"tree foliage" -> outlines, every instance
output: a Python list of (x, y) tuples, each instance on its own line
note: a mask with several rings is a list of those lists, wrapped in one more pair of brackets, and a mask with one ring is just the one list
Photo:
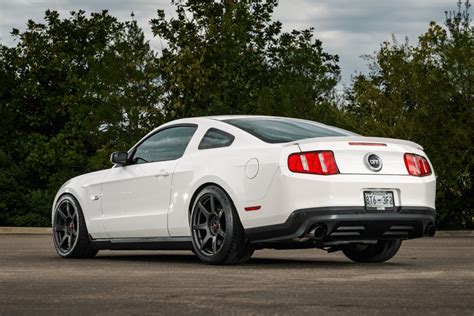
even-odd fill
[(108, 155), (115, 150), (125, 150), (148, 131), (166, 121), (182, 117), (223, 114), (264, 114), (307, 118), (351, 129), (362, 134), (410, 139), (423, 145), (435, 168), (438, 179), (437, 206), (441, 227), (468, 227), (472, 225), (473, 123), (473, 29), (469, 14), (469, 2), (458, 3), (458, 11), (448, 12), (444, 26), (432, 22), (415, 47), (407, 42), (385, 42), (374, 56), (370, 56), (371, 72), (356, 76), (341, 101), (334, 91), (340, 76), (337, 56), (325, 52), (313, 29), (283, 32), (281, 23), (271, 18), (278, 0), (204, 0), (172, 0), (176, 13), (169, 19), (161, 9), (151, 23), (152, 32), (164, 43), (161, 52), (152, 52), (135, 20), (120, 22), (105, 11), (86, 16), (84, 11), (72, 12), (68, 18), (61, 18), (56, 11), (46, 11), (43, 24), (28, 20), (26, 31), (13, 30), (12, 35), (19, 41), (15, 47), (0, 46), (0, 220), (0, 225), (48, 225), (53, 196), (62, 183), (73, 176), (106, 167)]
[(163, 102), (163, 111), (167, 119), (215, 114), (268, 114), (304, 117), (315, 117), (319, 108), (332, 100), (332, 94), (339, 78), (338, 58), (323, 51), (321, 41), (314, 39), (312, 29), (283, 33), (281, 22), (271, 20), (273, 11), (277, 4), (277, 0), (261, 1), (207, 1), (189, 0), (187, 1), (175, 1), (176, 16), (167, 20), (163, 10), (158, 10), (158, 17), (151, 21), (153, 33), (165, 41), (166, 45), (159, 60), (164, 95)]
[(260, 2), (256, 1), (221, 1), (191, 1), (175, 2), (177, 17), (167, 21), (162, 10), (158, 12), (158, 18), (152, 21), (152, 30), (167, 43), (160, 57), (152, 51), (135, 21), (120, 22), (105, 11), (86, 17), (84, 11), (72, 12), (69, 18), (61, 19), (56, 11), (46, 11), (44, 23), (28, 22), (26, 32), (14, 30), (12, 34), (20, 41), (15, 47), (0, 47), (0, 119), (2, 124), (0, 152), (0, 225), (48, 225), (49, 211), (54, 194), (63, 182), (76, 175), (106, 167), (108, 154), (114, 150), (126, 149), (147, 132), (164, 121), (185, 116), (238, 113), (270, 113), (295, 116), (311, 116), (319, 104), (329, 104), (330, 96), (339, 76), (337, 57), (323, 52), (321, 42), (314, 39), (312, 30), (281, 33), (281, 23), (272, 21), (271, 16), (277, 1)]
[(1, 125), (0, 162), (0, 225), (48, 225), (51, 203), (55, 193), (64, 181), (78, 174), (103, 167), (112, 148), (126, 149), (148, 129), (161, 122), (161, 113), (158, 107), (161, 92), (156, 82), (158, 76), (155, 57), (135, 21), (120, 22), (105, 11), (91, 14), (88, 19), (83, 11), (72, 12), (69, 19), (61, 19), (56, 11), (46, 11), (44, 24), (29, 20), (25, 32), (13, 30), (12, 34), (18, 41), (16, 47), (0, 47), (0, 121)]
[(367, 134), (406, 139), (412, 140), (423, 145), (434, 166), (437, 177), (437, 204), (439, 224), (445, 227), (472, 227), (473, 205), (474, 194), (472, 184), (473, 167), (474, 109), (473, 97), (474, 75), (474, 44), (473, 29), (469, 13), (470, 2), (458, 2), (458, 11), (446, 12), (446, 22), (444, 26), (431, 22), (428, 31), (419, 37), (419, 45), (413, 46), (407, 42), (400, 44), (394, 39), (393, 43), (385, 42), (375, 56), (371, 57), (371, 70), (369, 75), (360, 75), (354, 78), (352, 87), (347, 91), (349, 104), (345, 111), (347, 120), (354, 130)]

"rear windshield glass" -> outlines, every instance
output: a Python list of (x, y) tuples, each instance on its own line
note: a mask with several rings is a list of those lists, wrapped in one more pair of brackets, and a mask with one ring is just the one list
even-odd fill
[(268, 143), (284, 143), (308, 138), (323, 137), (356, 135), (352, 133), (341, 129), (323, 126), (324, 125), (301, 120), (291, 119), (251, 118), (247, 119), (238, 118), (240, 119), (227, 119), (222, 121), (241, 129)]

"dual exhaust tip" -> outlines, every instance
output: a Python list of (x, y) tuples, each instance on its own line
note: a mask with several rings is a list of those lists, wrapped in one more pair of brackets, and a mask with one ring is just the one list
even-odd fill
[(327, 234), (327, 230), (325, 226), (323, 225), (317, 225), (312, 229), (310, 230), (309, 235), (316, 240), (321, 240), (325, 238)]

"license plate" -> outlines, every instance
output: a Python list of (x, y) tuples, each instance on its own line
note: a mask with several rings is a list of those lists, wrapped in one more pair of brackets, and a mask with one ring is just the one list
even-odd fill
[(365, 205), (367, 209), (386, 210), (388, 207), (389, 209), (394, 207), (394, 197), (393, 192), (389, 191), (365, 191), (364, 193)]

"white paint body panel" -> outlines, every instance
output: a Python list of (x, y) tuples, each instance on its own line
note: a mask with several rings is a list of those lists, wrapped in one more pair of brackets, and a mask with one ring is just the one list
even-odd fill
[[(106, 176), (102, 185), (102, 207), (104, 227), (110, 238), (126, 237), (168, 236), (167, 220), (170, 198), (173, 171), (178, 161), (164, 161), (145, 164), (130, 165), (111, 169)], [(131, 221), (135, 225), (128, 225)]]
[[(53, 206), (62, 194), (67, 193), (74, 195), (81, 205), (89, 232), (93, 238), (112, 238), (190, 236), (189, 217), (191, 198), (201, 186), (211, 183), (221, 186), (230, 196), (237, 210), (244, 228), (251, 228), (283, 223), (292, 212), (299, 209), (338, 206), (364, 206), (363, 191), (367, 189), (386, 189), (394, 192), (396, 206), (414, 206), (435, 208), (435, 195), (436, 179), (434, 174), (424, 177), (415, 177), (408, 175), (403, 159), (403, 154), (408, 152), (426, 156), (419, 145), (407, 141), (357, 136), (316, 138), (281, 144), (268, 144), (249, 134), (220, 120), (226, 117), (184, 119), (167, 123), (159, 128), (184, 123), (197, 124), (198, 128), (189, 143), (183, 156), (176, 160), (112, 168), (76, 177), (65, 183), (57, 193)], [(288, 170), (287, 159), (291, 153), (314, 150), (332, 150), (341, 174), (327, 176), (293, 173)], [(230, 147), (199, 150), (198, 145), (206, 131), (211, 127), (222, 130), (235, 136), (235, 140)], [(370, 152), (380, 156), (384, 164), (380, 172), (371, 171), (363, 164), (363, 157)], [(382, 142), (388, 146), (350, 146), (348, 141)], [(244, 207), (262, 205), (259, 211), (245, 212)], [(158, 176), (164, 171), (168, 172), (169, 176)]]

